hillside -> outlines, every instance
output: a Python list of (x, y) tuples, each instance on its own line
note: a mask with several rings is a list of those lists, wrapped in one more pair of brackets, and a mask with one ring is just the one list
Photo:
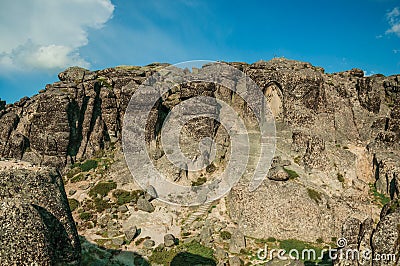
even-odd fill
[[(0, 104), (0, 181), (4, 185), (0, 190), (2, 203), (17, 198), (22, 192), (8, 193), (14, 185), (11, 176), (27, 171), (57, 171), (62, 177), (60, 209), (66, 209), (62, 202), (67, 197), (76, 226), (69, 227), (69, 241), (76, 242), (76, 230), (81, 237), (84, 264), (102, 261), (103, 265), (156, 265), (168, 260), (169, 265), (187, 265), (188, 261), (197, 261), (202, 265), (234, 265), (264, 263), (257, 256), (258, 250), (266, 244), (270, 247), (314, 247), (319, 250), (327, 246), (336, 247), (338, 238), (346, 237), (347, 249), (370, 250), (376, 254), (400, 254), (400, 211), (398, 198), (400, 193), (400, 75), (389, 76), (375, 75), (367, 77), (358, 69), (329, 74), (324, 69), (304, 62), (277, 58), (251, 64), (236, 62), (226, 64), (242, 72), (256, 84), (267, 101), (274, 128), (274, 153), (262, 161), (258, 161), (261, 155), (260, 130), (257, 126), (257, 115), (252, 114), (251, 105), (240, 93), (240, 81), (231, 82), (234, 92), (220, 84), (189, 80), (168, 90), (152, 105), (145, 126), (144, 138), (151, 163), (171, 182), (189, 187), (192, 191), (211, 185), (229, 165), (231, 159), (239, 166), (241, 161), (232, 150), (235, 144), (234, 137), (221, 121), (228, 115), (218, 101), (226, 102), (244, 122), (250, 144), (244, 172), (240, 180), (223, 198), (204, 198), (203, 204), (198, 206), (178, 206), (165, 203), (168, 193), (154, 185), (153, 192), (141, 184), (136, 175), (153, 177), (142, 161), (130, 162), (123, 134), (127, 116), (133, 120), (139, 116), (140, 105), (130, 106), (131, 97), (158, 72), (169, 65), (156, 63), (144, 67), (124, 66), (95, 71), (72, 67), (59, 74), (60, 81), (48, 85), (36, 95), (8, 105)], [(177, 141), (191, 162), (181, 167), (172, 164), (162, 141), (162, 129), (168, 116), (176, 106), (198, 96), (213, 98), (206, 106), (215, 109), (214, 117), (193, 117), (190, 109)], [(70, 214), (56, 212), (33, 197), (15, 203), (34, 221), (38, 218), (30, 203), (43, 207), (64, 223), (70, 224)], [(259, 165), (271, 166), (265, 179), (255, 191), (248, 191), (248, 184)], [(184, 78), (197, 74), (213, 79), (214, 72), (205, 66), (197, 70), (176, 69)], [(0, 254), (6, 263), (12, 262), (6, 239), (1, 238)], [(43, 264), (69, 260), (61, 256), (47, 256)], [(398, 261), (369, 261), (370, 265), (397, 265)], [(77, 263), (76, 244), (69, 250), (71, 262)], [(334, 265), (358, 265), (356, 261), (339, 260)], [(221, 75), (235, 81), (235, 72), (227, 71)], [(14, 207), (3, 204), (0, 212), (7, 212)], [(12, 214), (9, 219), (20, 219), (20, 214)], [(200, 167), (198, 172), (187, 171), (191, 167)], [(23, 174), (28, 181), (34, 174)], [(267, 265), (282, 265), (273, 260)], [(40, 191), (43, 185), (31, 185)], [(295, 265), (301, 265), (301, 261), (290, 261)], [(198, 107), (197, 112), (207, 112)], [(37, 236), (38, 241), (46, 241)]]

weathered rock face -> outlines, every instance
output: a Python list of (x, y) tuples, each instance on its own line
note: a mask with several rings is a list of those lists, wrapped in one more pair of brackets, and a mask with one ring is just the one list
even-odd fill
[(137, 86), (155, 67), (144, 68), (133, 68), (128, 70), (116, 69), (110, 69), (94, 72), (75, 67), (59, 74), (60, 81), (46, 86), (46, 90), (30, 99), (24, 98), (0, 112), (0, 156), (9, 157), (26, 160), (37, 164), (53, 166), (63, 168), (67, 163), (93, 156), (111, 142), (120, 138), (121, 126), (121, 118), (133, 92)]
[(276, 117), (276, 123), (278, 140), (276, 154), (293, 163), (288, 168), (296, 171), (299, 176), (294, 183), (290, 180), (280, 185), (273, 180), (265, 181), (258, 191), (248, 192), (245, 184), (234, 188), (230, 194), (229, 206), (230, 214), (246, 235), (256, 237), (295, 238), (311, 241), (321, 237), (327, 240), (340, 234), (341, 227), (347, 217), (352, 216), (364, 221), (368, 216), (377, 217), (380, 207), (371, 205), (370, 200), (369, 183), (375, 184), (377, 191), (388, 197), (395, 198), (399, 195), (398, 179), (400, 155), (399, 142), (398, 100), (399, 76), (388, 77), (380, 76), (364, 77), (362, 71), (354, 69), (346, 72), (331, 74), (324, 74), (323, 70), (305, 63), (277, 59), (266, 62), (258, 62), (242, 68), (263, 90), (268, 91), (273, 87), (278, 89), (281, 101), (281, 110)]
[(5, 161), (0, 161), (0, 202), (0, 264), (5, 265), (21, 264), (26, 265), (79, 265), (81, 253), (80, 244), (74, 222), (70, 212), (61, 177), (56, 171), (43, 168), (42, 169), (26, 166), (21, 163), (16, 163)]
[[(250, 193), (245, 184), (240, 184), (230, 193), (228, 201), (229, 213), (245, 235), (257, 237), (295, 238), (312, 241), (322, 237), (326, 241), (340, 234), (340, 229), (346, 217), (353, 216), (363, 221), (368, 216), (378, 217), (378, 206), (371, 206), (370, 188), (368, 183), (376, 183), (377, 191), (395, 199), (399, 195), (400, 121), (400, 76), (380, 76), (364, 77), (362, 71), (355, 69), (341, 73), (327, 74), (321, 69), (306, 63), (282, 59), (274, 59), (267, 62), (262, 61), (252, 64), (230, 63), (255, 81), (266, 97), (276, 120), (277, 136), (277, 156), (290, 163), (275, 168), (257, 192)], [(80, 68), (71, 68), (59, 74), (60, 81), (46, 86), (46, 90), (31, 98), (24, 98), (0, 111), (0, 155), (24, 160), (43, 165), (50, 165), (62, 169), (70, 163), (91, 157), (112, 143), (120, 140), (124, 113), (132, 95), (143, 81), (164, 65), (155, 64), (144, 67), (120, 67), (91, 72)], [(200, 95), (215, 97), (246, 113), (246, 104), (231, 91), (218, 85), (192, 82), (174, 87), (156, 103), (147, 122), (147, 138), (151, 155), (159, 169), (171, 167), (160, 144), (160, 130), (165, 117), (172, 108), (189, 98)], [(200, 119), (191, 121), (183, 127), (181, 143), (184, 151), (193, 155), (194, 163), (209, 164), (210, 153), (191, 154), (198, 149), (198, 142), (205, 138), (211, 138), (215, 141), (217, 149), (213, 166), (200, 174), (207, 176), (225, 166), (230, 157), (230, 139), (225, 129), (212, 119)], [(187, 171), (173, 169), (168, 173), (172, 180), (189, 186), (198, 177)], [(290, 174), (297, 173), (294, 181)]]
[[(384, 265), (393, 266), (398, 265), (399, 261), (400, 248), (399, 244), (400, 238), (400, 208), (399, 201), (398, 200), (388, 203), (382, 210), (380, 220), (375, 229), (372, 219), (368, 219), (361, 223), (359, 219), (351, 218), (347, 219), (342, 229), (342, 236), (346, 241), (346, 246), (341, 249), (342, 256), (338, 256), (338, 258), (334, 264), (335, 266), (342, 265), (366, 265), (379, 266)], [(347, 252), (352, 252), (350, 254), (355, 254), (355, 259), (351, 256), (346, 256)]]

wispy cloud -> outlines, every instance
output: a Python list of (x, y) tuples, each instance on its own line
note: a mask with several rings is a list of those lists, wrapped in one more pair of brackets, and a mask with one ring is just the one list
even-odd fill
[(389, 34), (396, 34), (399, 38), (400, 36), (400, 8), (398, 7), (396, 7), (385, 15), (390, 26), (390, 28), (384, 33)]
[(0, 12), (0, 35), (3, 39), (0, 43), (0, 70), (4, 71), (11, 70), (32, 70), (61, 69), (73, 65), (77, 65), (85, 67), (89, 67), (90, 63), (80, 56), (78, 49), (88, 44), (88, 30), (101, 28), (112, 16), (114, 10), (114, 6), (110, 0), (88, 0), (84, 1), (78, 0), (39, 0), (25, 1), (3, 0)]

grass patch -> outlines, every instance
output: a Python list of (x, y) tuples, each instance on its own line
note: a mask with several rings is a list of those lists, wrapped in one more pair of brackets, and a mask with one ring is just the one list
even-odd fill
[(111, 206), (112, 205), (107, 202), (103, 200), (96, 197), (95, 199), (94, 197), (94, 204), (97, 212), (102, 212), (106, 209), (110, 208)]
[(108, 82), (106, 77), (103, 77), (101, 76), (97, 78), (97, 80), (100, 84), (103, 87), (107, 87), (109, 89), (113, 89), (112, 84), (111, 84)]
[(83, 212), (79, 214), (80, 219), (84, 221), (86, 221), (90, 220), (93, 216), (91, 213), (85, 212)]
[(112, 194), (117, 200), (117, 204), (119, 205), (123, 205), (132, 202), (136, 203), (139, 197), (145, 194), (144, 193), (142, 190), (138, 190), (132, 191), (131, 192), (119, 189), (118, 190), (114, 190)]
[(95, 239), (94, 242), (95, 240), (96, 244), (102, 247), (104, 247), (107, 242), (111, 240), (108, 239)]
[(288, 173), (289, 177), (289, 179), (294, 179), (299, 177), (299, 175), (293, 170), (288, 169), (284, 167), (283, 169), (287, 172), (285, 173)]
[(115, 182), (111, 181), (112, 182), (101, 182), (97, 184), (89, 191), (89, 195), (93, 198), (93, 197), (97, 197), (98, 194), (102, 196), (103, 197), (107, 195), (111, 190), (116, 189), (117, 185)]
[(69, 198), (68, 201), (71, 212), (75, 210), (79, 207), (79, 201), (75, 199), (71, 198)]
[(88, 160), (79, 165), (80, 170), (86, 172), (92, 170), (90, 169), (94, 169), (97, 168), (98, 164), (99, 163), (95, 160)]
[(220, 235), (223, 240), (227, 240), (231, 239), (231, 235), (232, 236), (230, 232), (226, 231), (222, 231), (221, 230)]
[(319, 192), (310, 188), (307, 188), (307, 192), (309, 197), (317, 203), (318, 203), (322, 200), (321, 195)]
[(390, 202), (390, 198), (383, 194), (378, 192), (375, 185), (371, 183), (370, 184), (370, 192), (373, 196), (374, 198), (374, 202), (379, 204), (383, 206)]
[(77, 167), (75, 167), (73, 168), (67, 172), (66, 176), (69, 180), (70, 179), (80, 172), (80, 169)]
[(70, 181), (71, 183), (75, 183), (86, 180), (86, 176), (82, 173), (80, 173), (76, 175), (71, 178)]
[(275, 242), (278, 240), (276, 238), (272, 237), (268, 237), (267, 240), (269, 242)]
[(192, 181), (191, 184), (193, 186), (200, 186), (207, 182), (207, 179), (204, 177), (199, 177), (196, 181)]
[(179, 245), (171, 249), (167, 250), (164, 248), (155, 248), (152, 254), (149, 258), (149, 260), (152, 264), (173, 265), (216, 265), (216, 261), (213, 255), (213, 249), (206, 247), (195, 241)]

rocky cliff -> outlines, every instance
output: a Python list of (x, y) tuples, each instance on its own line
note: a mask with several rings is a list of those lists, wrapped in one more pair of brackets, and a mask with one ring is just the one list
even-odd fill
[[(380, 210), (388, 201), (397, 199), (400, 192), (400, 76), (396, 75), (387, 77), (380, 75), (365, 77), (361, 70), (355, 69), (339, 73), (328, 74), (321, 68), (306, 63), (278, 58), (270, 61), (261, 61), (253, 64), (239, 63), (229, 63), (255, 81), (267, 99), (276, 124), (277, 146), (275, 157), (268, 177), (256, 192), (249, 192), (245, 183), (240, 183), (229, 193), (225, 205), (229, 218), (246, 237), (286, 239), (298, 239), (311, 242), (318, 240), (328, 243), (340, 234), (348, 216), (363, 222), (367, 217), (378, 223)], [(37, 95), (0, 108), (0, 156), (19, 159), (43, 166), (53, 166), (64, 172), (70, 171), (72, 164), (93, 157), (101, 157), (103, 150), (116, 146), (119, 154), (124, 113), (131, 97), (143, 81), (166, 65), (153, 64), (143, 67), (118, 67), (95, 71), (74, 67), (59, 74), (60, 81), (48, 85)], [(160, 169), (169, 169), (164, 172), (172, 181), (187, 185), (194, 185), (212, 180), (214, 175), (229, 162), (230, 139), (226, 129), (211, 119), (196, 119), (183, 127), (181, 143), (184, 150), (199, 162), (208, 162), (209, 156), (197, 153), (198, 142), (206, 137), (213, 139), (217, 145), (215, 158), (207, 169), (198, 174), (189, 173), (170, 165), (160, 142), (160, 130), (165, 118), (173, 107), (194, 96), (209, 96), (225, 101), (245, 117), (251, 127), (252, 118), (244, 101), (222, 86), (209, 83), (186, 83), (175, 87), (160, 98), (153, 108), (146, 125), (146, 137), (153, 162)], [(118, 174), (130, 175), (122, 161)], [(255, 168), (251, 158), (245, 177)], [(118, 176), (125, 184), (132, 180)], [(381, 221), (376, 230), (380, 230), (385, 223)], [(379, 233), (375, 233), (372, 239), (379, 239)]]

